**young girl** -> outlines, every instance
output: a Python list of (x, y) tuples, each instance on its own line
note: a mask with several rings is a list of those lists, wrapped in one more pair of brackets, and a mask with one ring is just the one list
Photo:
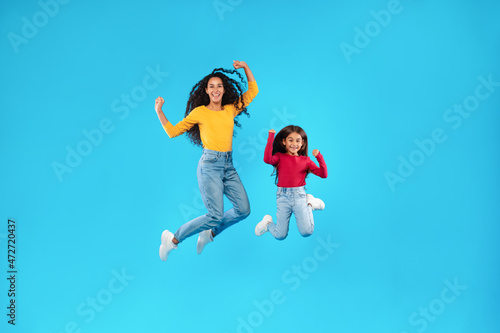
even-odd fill
[(320, 168), (307, 156), (308, 145), (307, 136), (303, 129), (298, 126), (291, 125), (282, 129), (274, 139), (275, 131), (270, 129), (264, 156), (264, 162), (275, 167), (277, 186), (277, 224), (273, 223), (271, 215), (265, 215), (262, 221), (255, 226), (255, 235), (260, 236), (269, 231), (277, 240), (283, 240), (288, 236), (289, 222), (292, 212), (295, 216), (299, 231), (303, 237), (308, 237), (313, 233), (314, 225), (312, 210), (322, 210), (325, 206), (322, 200), (315, 198), (310, 194), (306, 194), (304, 189), (306, 177), (310, 172), (322, 178), (327, 178), (327, 168), (323, 157), (317, 149), (312, 150), (313, 156), (317, 158)]
[[(168, 230), (163, 231), (159, 251), (160, 259), (166, 261), (170, 252), (183, 240), (198, 233), (197, 253), (201, 254), (206, 244), (212, 241), (214, 237), (230, 226), (246, 218), (250, 213), (249, 201), (245, 189), (232, 163), (232, 141), (234, 125), (240, 126), (235, 118), (242, 112), (248, 115), (246, 108), (259, 91), (254, 77), (247, 64), (242, 61), (234, 61), (233, 65), (235, 69), (243, 68), (248, 81), (248, 89), (244, 94), (239, 83), (223, 73), (237, 74), (244, 83), (243, 77), (235, 70), (214, 69), (212, 73), (206, 76), (192, 88), (185, 112), (185, 118), (174, 126), (167, 119), (161, 109), (164, 102), (163, 97), (158, 97), (155, 102), (155, 108), (164, 129), (171, 138), (186, 132), (190, 140), (196, 145), (203, 146), (203, 152), (198, 164), (197, 175), (199, 187), (203, 201), (208, 212), (204, 215), (196, 218), (184, 224), (173, 234)], [(227, 197), (234, 207), (224, 212), (223, 195)]]

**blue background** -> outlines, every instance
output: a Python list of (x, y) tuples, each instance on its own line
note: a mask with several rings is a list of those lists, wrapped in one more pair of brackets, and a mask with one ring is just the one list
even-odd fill
[[(494, 1), (437, 1), (421, 0), (341, 2), (301, 1), (73, 1), (43, 7), (44, 0), (0, 3), (0, 94), (0, 171), (1, 269), (1, 332), (244, 332), (498, 332), (500, 325), (498, 314), (499, 247), (500, 86), (481, 87), (480, 77), (500, 83), (500, 4)], [(202, 256), (196, 255), (196, 236), (186, 240), (164, 263), (157, 257), (161, 231), (177, 229), (181, 224), (205, 212), (197, 187), (196, 168), (201, 151), (184, 137), (168, 139), (154, 111), (154, 98), (165, 97), (164, 112), (174, 122), (181, 121), (190, 88), (215, 67), (230, 68), (234, 59), (247, 61), (261, 88), (233, 142), (234, 157), (251, 202), (252, 215), (209, 243)], [(279, 243), (268, 234), (256, 238), (253, 229), (264, 214), (276, 215), (275, 190), (272, 168), (261, 161), (268, 128), (280, 129), (287, 124), (299, 124), (308, 134), (310, 151), (316, 147), (323, 153), (330, 173), (327, 179), (309, 176), (306, 189), (326, 202), (326, 209), (315, 213), (316, 232), (309, 238), (301, 238), (292, 218), (288, 239)], [(16, 327), (7, 324), (7, 218), (16, 219), (17, 245)], [(484, 97), (466, 117), (448, 114), (455, 104), (475, 102), (476, 88)], [(434, 130), (441, 129), (444, 142), (429, 144)], [(397, 175), (400, 169), (404, 183), (387, 181), (387, 172)], [(86, 155), (70, 159), (69, 151), (79, 149)], [(417, 165), (408, 171), (403, 165), (412, 158)], [(427, 155), (414, 141), (427, 142)], [(336, 243), (327, 252), (320, 243)], [(66, 165), (65, 172), (55, 171), (55, 165)], [(346, 54), (347, 43), (357, 52)], [(129, 105), (121, 99), (134, 95)], [(84, 131), (94, 134), (91, 144)], [(148, 72), (159, 71), (156, 81)]]

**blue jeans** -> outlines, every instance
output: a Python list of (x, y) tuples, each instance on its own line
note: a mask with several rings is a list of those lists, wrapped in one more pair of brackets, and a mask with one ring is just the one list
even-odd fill
[[(217, 235), (227, 228), (249, 216), (250, 212), (250, 207), (248, 197), (243, 185), (233, 165), (232, 158), (232, 152), (222, 152), (204, 149), (198, 164), (197, 175), (199, 187), (203, 201), (208, 212), (207, 213), (188, 222), (181, 226), (176, 232), (174, 236), (180, 242), (189, 237), (205, 230), (211, 229), (214, 234)], [(223, 194), (227, 197), (234, 207), (224, 212)]]
[(278, 187), (277, 194), (277, 223), (270, 223), (268, 227), (269, 232), (278, 240), (282, 240), (286, 238), (289, 230), (289, 222), (292, 212), (295, 216), (296, 222), (300, 233), (303, 237), (307, 237), (313, 234), (314, 228), (314, 223), (312, 211), (312, 207), (307, 204), (306, 195), (304, 187), (300, 187), (288, 188)]

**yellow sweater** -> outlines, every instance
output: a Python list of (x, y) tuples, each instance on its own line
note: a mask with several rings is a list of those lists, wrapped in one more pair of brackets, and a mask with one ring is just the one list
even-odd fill
[[(204, 106), (200, 106), (192, 110), (188, 116), (174, 126), (169, 121), (163, 126), (165, 130), (170, 138), (176, 137), (189, 130), (197, 123), (200, 129), (200, 136), (204, 148), (217, 151), (224, 152), (231, 151), (234, 125), (234, 119), (241, 111), (237, 110), (233, 104), (228, 104), (223, 106), (223, 110), (219, 111), (213, 111)], [(258, 87), (256, 81), (248, 82), (248, 90), (242, 96), (245, 106), (249, 105), (258, 92)]]

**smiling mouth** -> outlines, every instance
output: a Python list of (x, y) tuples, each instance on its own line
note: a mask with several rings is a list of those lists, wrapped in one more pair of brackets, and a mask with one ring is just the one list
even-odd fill
[(213, 97), (217, 99), (218, 98), (222, 95), (218, 94), (212, 94)]

